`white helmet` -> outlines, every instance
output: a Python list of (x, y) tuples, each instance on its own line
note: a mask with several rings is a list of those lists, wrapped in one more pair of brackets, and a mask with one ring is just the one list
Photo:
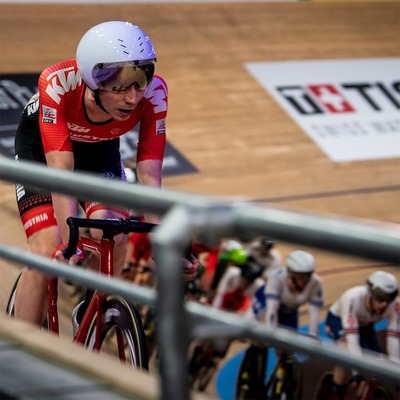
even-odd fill
[(154, 74), (156, 55), (152, 42), (142, 29), (128, 22), (118, 21), (110, 21), (98, 24), (87, 31), (80, 40), (76, 53), (76, 59), (79, 71), (83, 80), (90, 89), (119, 90), (124, 90), (134, 83), (138, 84), (141, 89), (145, 88), (151, 80)]
[(286, 268), (289, 274), (293, 275), (304, 276), (311, 276), (315, 268), (315, 264), (314, 257), (309, 253), (301, 250), (297, 250), (290, 253), (287, 258), (286, 263)]
[(219, 249), (223, 252), (229, 253), (230, 251), (238, 249), (243, 249), (243, 245), (237, 241), (235, 240), (228, 240), (221, 245), (221, 249)]
[(398, 283), (396, 278), (393, 274), (383, 271), (374, 271), (367, 279), (367, 286), (372, 298), (379, 301), (383, 301), (392, 302), (396, 297), (398, 293)]

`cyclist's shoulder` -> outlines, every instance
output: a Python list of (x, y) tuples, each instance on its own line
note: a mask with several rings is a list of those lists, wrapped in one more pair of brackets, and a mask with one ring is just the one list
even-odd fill
[(81, 80), (80, 74), (78, 72), (77, 64), (75, 59), (69, 59), (67, 60), (63, 60), (49, 66), (42, 70), (40, 74), (40, 79), (45, 79), (47, 80), (57, 76), (64, 75), (68, 76), (69, 79), (72, 79), (74, 73), (78, 79)]
[(223, 279), (240, 279), (241, 275), (241, 270), (239, 267), (235, 266), (229, 266), (225, 271), (223, 275)]
[(355, 313), (365, 309), (365, 304), (364, 300), (367, 293), (367, 288), (364, 286), (355, 286), (348, 289), (341, 294), (332, 305), (333, 308), (339, 308), (343, 310), (352, 310), (352, 313)]
[(270, 273), (268, 277), (266, 284), (265, 289), (266, 292), (279, 290), (280, 291), (281, 291), (283, 287), (288, 285), (287, 284), (286, 277), (287, 275), (284, 269), (278, 268)]
[(366, 286), (353, 286), (348, 289), (340, 296), (342, 299), (349, 300), (362, 300), (368, 292)]
[(38, 80), (38, 87), (41, 101), (45, 101), (47, 103), (53, 103), (54, 107), (59, 106), (66, 97), (75, 97), (80, 98), (82, 92), (85, 86), (79, 73), (75, 59), (71, 59), (56, 63), (44, 69), (41, 73)]
[(154, 94), (155, 91), (162, 91), (166, 96), (168, 93), (168, 87), (166, 82), (162, 76), (155, 74), (152, 80), (145, 90), (144, 97), (147, 98)]

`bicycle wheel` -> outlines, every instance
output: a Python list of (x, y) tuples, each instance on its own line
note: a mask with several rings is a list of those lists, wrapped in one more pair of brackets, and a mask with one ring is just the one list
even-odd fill
[[(102, 352), (119, 356), (121, 361), (129, 363), (135, 368), (142, 370), (148, 370), (148, 358), (145, 334), (140, 316), (135, 306), (129, 301), (119, 296), (110, 295), (106, 298), (103, 305), (103, 322), (101, 331), (100, 350)], [(96, 315), (91, 322), (91, 328), (84, 343), (86, 347), (92, 350), (94, 349), (96, 334)]]
[(288, 355), (286, 361), (287, 374), (286, 383), (286, 391), (288, 399), (300, 400), (302, 397), (302, 383), (303, 377), (301, 367), (299, 363), (293, 355)]
[(14, 283), (7, 303), (6, 310), (6, 314), (9, 316), (14, 317), (15, 302), (16, 294), (16, 289), (22, 273), (22, 270), (18, 275)]
[(282, 355), (272, 373), (267, 386), (267, 398), (273, 400), (284, 400), (289, 399), (298, 400), (302, 398), (302, 373), (300, 365), (293, 355)]
[[(14, 283), (10, 293), (6, 308), (6, 314), (11, 317), (14, 317), (15, 310), (15, 306), (16, 292), (17, 286), (23, 271), (20, 271)], [(44, 322), (43, 323), (42, 327), (45, 331), (49, 329), (49, 318), (48, 314), (46, 314), (46, 318)]]
[(329, 399), (332, 393), (333, 379), (333, 374), (331, 371), (327, 371), (320, 377), (317, 383), (315, 392), (314, 396), (314, 400), (324, 400)]
[(374, 400), (392, 400), (393, 397), (391, 395), (388, 390), (381, 386), (379, 386), (374, 389), (374, 393), (373, 396)]
[(199, 371), (197, 377), (197, 390), (201, 392), (205, 390), (210, 382), (216, 371), (216, 366), (215, 364), (211, 362), (202, 366)]
[(266, 347), (262, 347), (251, 345), (246, 351), (240, 365), (236, 384), (235, 399), (240, 400), (260, 399), (264, 399), (266, 394), (266, 390), (264, 382), (267, 362), (268, 350)]

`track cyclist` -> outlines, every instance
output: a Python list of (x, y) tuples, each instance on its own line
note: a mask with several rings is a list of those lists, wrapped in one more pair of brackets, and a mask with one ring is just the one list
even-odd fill
[(309, 313), (309, 334), (315, 337), (319, 337), (319, 327), (320, 317), (324, 302), (323, 284), (319, 275), (315, 273), (315, 262), (314, 257), (309, 253), (301, 250), (297, 250), (290, 253), (286, 260), (286, 266), (277, 270), (269, 275), (267, 283), (256, 292), (253, 302), (253, 311), (257, 319), (265, 323), (267, 327), (273, 328), (280, 326), (297, 330), (299, 317), (298, 310), (301, 305), (308, 303)]
[[(358, 355), (365, 349), (379, 353), (383, 353), (373, 324), (383, 320), (387, 320), (386, 348), (390, 361), (400, 364), (400, 300), (398, 296), (398, 281), (393, 274), (383, 271), (376, 271), (368, 276), (365, 285), (352, 287), (343, 293), (332, 305), (329, 310), (326, 321), (326, 331), (338, 344), (345, 345), (350, 353)], [(344, 399), (347, 389), (351, 372), (340, 366), (335, 366), (333, 373), (333, 399)], [(352, 376), (350, 380), (359, 383), (363, 380), (356, 371), (352, 371)]]
[(237, 266), (231, 266), (227, 268), (218, 285), (212, 302), (212, 306), (219, 309), (232, 311), (242, 313), (246, 313), (246, 311), (251, 305), (252, 299), (255, 293), (264, 283), (262, 276), (264, 268), (253, 259), (248, 259), (244, 263)]
[[(119, 148), (119, 137), (127, 133), (140, 123), (137, 156), (137, 177), (140, 184), (161, 188), (162, 165), (166, 138), (166, 121), (168, 101), (167, 85), (162, 77), (155, 74), (156, 54), (151, 40), (143, 30), (131, 23), (122, 21), (107, 21), (90, 28), (81, 38), (76, 51), (76, 58), (60, 62), (47, 68), (40, 74), (37, 93), (30, 99), (23, 112), (16, 134), (16, 160), (35, 161), (53, 168), (72, 171), (84, 171), (108, 179), (126, 181)], [(76, 216), (78, 201), (74, 198), (29, 187), (18, 184), (16, 188), (18, 206), (30, 252), (50, 257), (54, 254), (59, 261), (65, 261), (61, 251), (54, 251), (68, 241), (67, 217)], [(40, 325), (45, 318), (48, 277), (37, 270), (25, 269), (18, 284), (15, 313), (16, 317)], [(91, 198), (80, 201), (87, 217), (95, 219), (129, 217), (128, 210), (100, 203)], [(127, 236), (120, 235), (115, 238), (115, 274), (119, 273), (123, 266)], [(187, 260), (187, 270), (195, 274), (196, 266)], [(80, 258), (77, 253), (70, 259), (69, 264), (76, 264)], [(91, 231), (92, 236), (97, 240), (102, 231)]]

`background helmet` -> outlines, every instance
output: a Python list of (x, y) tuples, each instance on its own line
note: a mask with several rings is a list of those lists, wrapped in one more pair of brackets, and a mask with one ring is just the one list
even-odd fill
[(260, 246), (266, 249), (266, 250), (270, 250), (274, 245), (275, 241), (269, 238), (265, 237), (260, 240)]
[(366, 282), (367, 286), (372, 298), (379, 301), (384, 301), (391, 302), (395, 299), (398, 294), (398, 283), (396, 278), (393, 274), (383, 271), (375, 271), (368, 277)]
[(155, 50), (151, 41), (145, 32), (140, 28), (128, 22), (118, 21), (111, 21), (101, 23), (93, 27), (86, 32), (81, 39), (78, 45), (76, 53), (76, 59), (79, 71), (83, 80), (91, 90), (112, 88), (115, 81), (121, 80), (121, 73), (124, 81), (136, 82), (140, 87), (144, 89), (153, 77), (156, 58)]
[(252, 260), (250, 260), (239, 266), (240, 270), (241, 268), (241, 277), (251, 284), (252, 283), (258, 278), (262, 276), (264, 269), (261, 265)]
[(248, 257), (248, 253), (243, 249), (238, 248), (236, 249), (232, 249), (232, 250), (228, 252), (228, 259), (237, 266), (243, 264), (247, 261)]
[(228, 240), (224, 242), (223, 242), (220, 249), (221, 252), (228, 253), (232, 250), (237, 249), (243, 249), (243, 245), (236, 240)]
[(315, 264), (314, 257), (309, 253), (301, 250), (297, 250), (290, 253), (287, 258), (286, 263), (286, 268), (289, 274), (295, 277), (298, 276), (300, 277), (311, 276), (315, 269)]

